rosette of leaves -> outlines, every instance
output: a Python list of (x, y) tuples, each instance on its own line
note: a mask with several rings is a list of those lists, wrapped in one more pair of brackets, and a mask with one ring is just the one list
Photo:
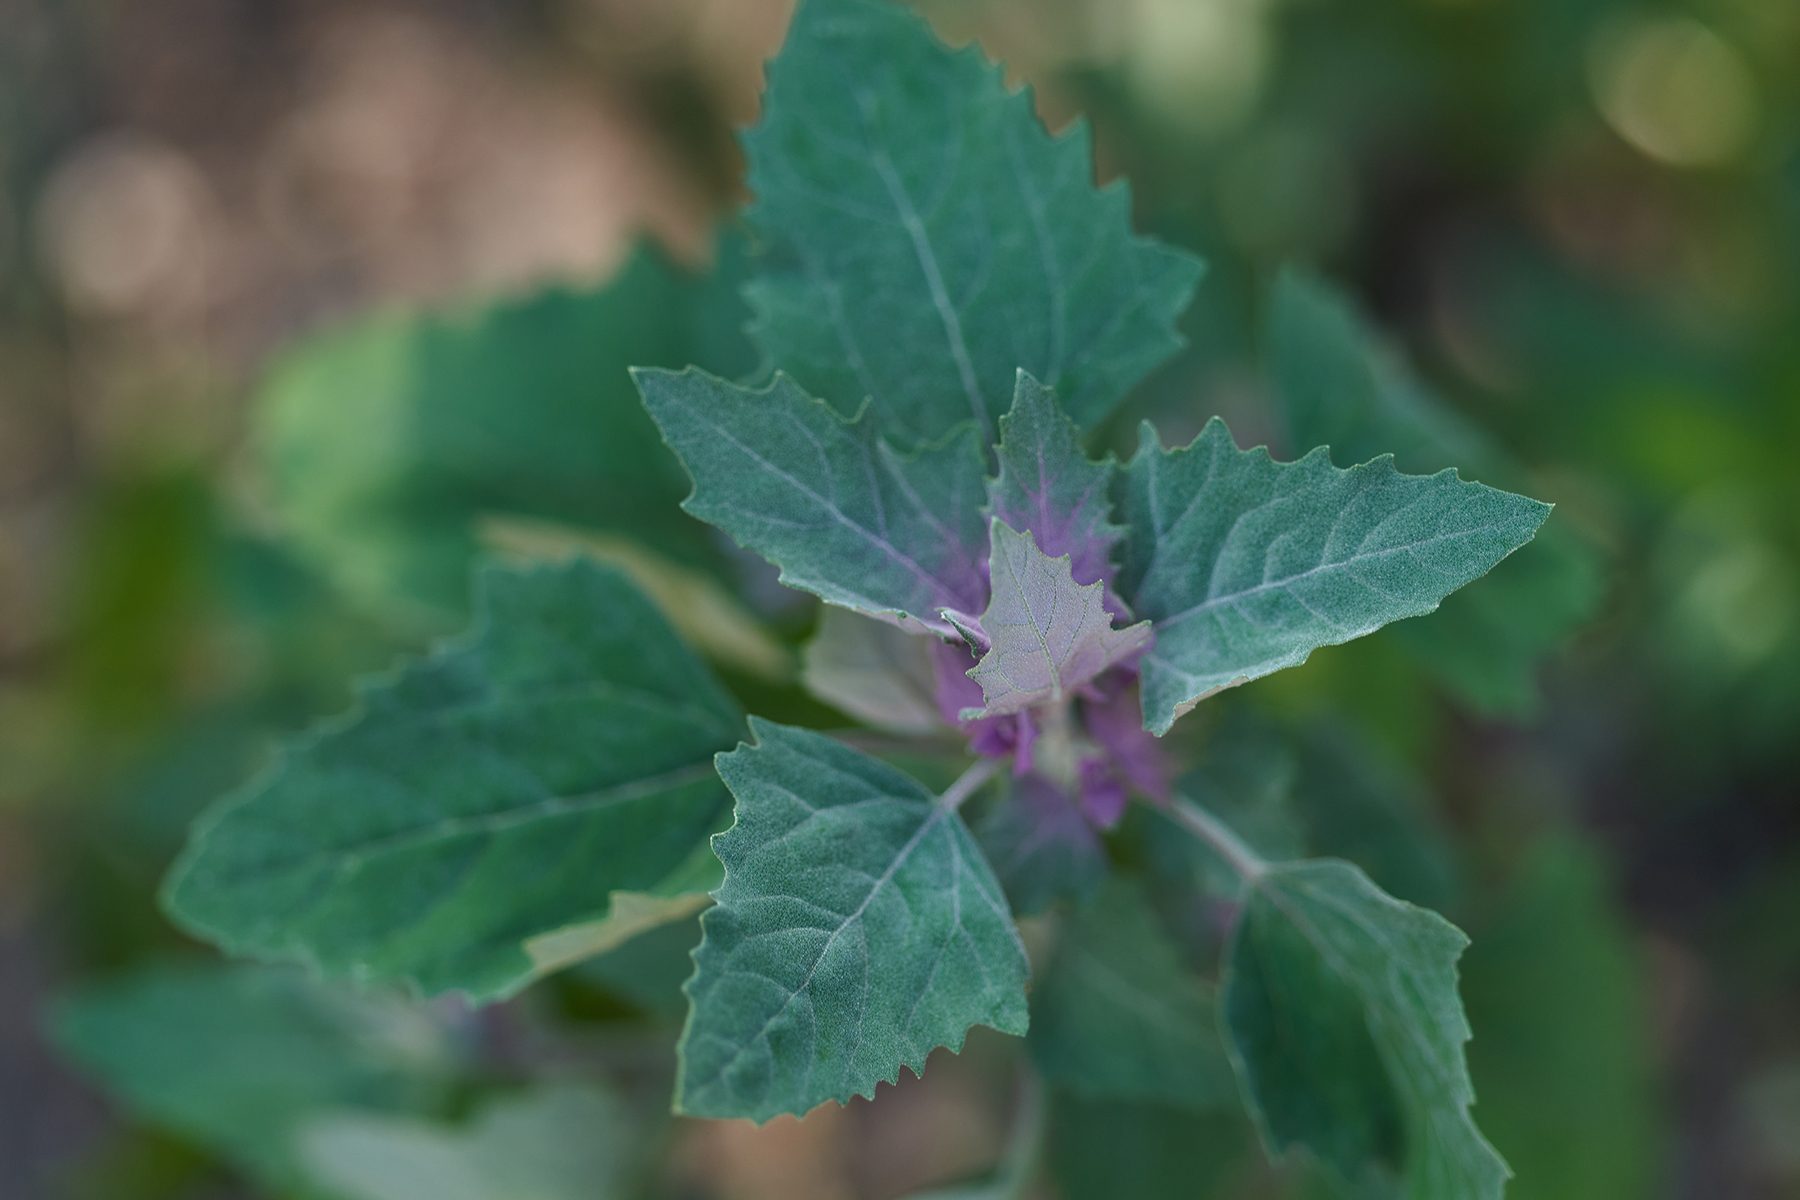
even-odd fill
[[(692, 653), (623, 574), (583, 564), (484, 575), (474, 632), (365, 690), (359, 710), (291, 748), (270, 773), (204, 821), (168, 889), (183, 924), (243, 954), (305, 960), (332, 976), (498, 999), (559, 965), (704, 906), (675, 1081), (675, 1109), (693, 1116), (763, 1120), (873, 1093), (980, 1025), (1022, 1035), (1041, 1004), (1032, 1059), (1071, 1105), (1105, 1101), (1175, 1112), (1242, 1100), (1271, 1151), (1302, 1148), (1350, 1188), (1419, 1197), (1498, 1197), (1507, 1170), (1474, 1127), (1455, 970), (1464, 938), (1438, 916), (1387, 896), (1352, 864), (1262, 854), (1173, 783), (1184, 766), (1162, 736), (1207, 697), (1304, 662), (1312, 652), (1427, 613), (1531, 539), (1549, 506), (1457, 475), (1405, 475), (1387, 456), (1340, 468), (1323, 446), (1289, 463), (1239, 447), (1219, 420), (1174, 449), (1146, 426), (1129, 461), (1089, 457), (1083, 439), (1177, 343), (1172, 330), (1202, 272), (1190, 256), (1132, 232), (1124, 187), (1095, 188), (1084, 129), (1052, 136), (977, 49), (947, 50), (916, 17), (880, 0), (807, 0), (771, 73), (762, 120), (749, 135), (750, 333), (772, 373), (745, 383), (690, 369), (634, 372), (645, 408), (693, 483), (684, 507), (837, 612), (808, 654), (806, 678), (818, 694), (872, 724), (961, 737), (968, 768), (941, 790), (831, 735), (749, 716)], [(1233, 932), (1214, 980), (1202, 978), (1138, 887), (1108, 884), (1107, 835), (1133, 800), (1158, 807), (1229, 869)], [(1034, 991), (1018, 916), (1078, 905)], [(972, 827), (962, 806), (988, 789), (1001, 793)]]

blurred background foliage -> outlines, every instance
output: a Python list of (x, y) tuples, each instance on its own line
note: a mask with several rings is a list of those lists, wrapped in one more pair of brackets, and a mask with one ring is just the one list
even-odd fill
[[(814, 617), (673, 508), (685, 483), (635, 406), (627, 362), (751, 370), (734, 285), (739, 246), (719, 222), (743, 197), (732, 130), (754, 117), (762, 61), (781, 41), (785, 0), (419, 0), (0, 0), (0, 1153), (7, 1195), (62, 1197), (671, 1195), (797, 1198), (895, 1195), (986, 1171), (1001, 1153), (1016, 1046), (982, 1038), (880, 1100), (762, 1128), (660, 1121), (691, 922), (645, 935), (490, 1011), (327, 993), (296, 973), (223, 965), (165, 924), (154, 895), (190, 819), (265, 762), (276, 738), (348, 703), (350, 679), (455, 626), (472, 556), (581, 546), (628, 564), (765, 714), (841, 724), (795, 685), (795, 649)], [(1144, 386), (1104, 436), (1122, 448), (1140, 416), (1185, 439), (1213, 412), (1286, 453), (1329, 439), (1343, 461), (1390, 449), (1415, 471), (1446, 465), (1559, 502), (1552, 535), (1426, 621), (1412, 622), (1208, 706), (1202, 786), (1249, 811), (1261, 836), (1355, 857), (1392, 891), (1443, 906), (1475, 939), (1463, 967), (1481, 1124), (1514, 1165), (1519, 1198), (1800, 1197), (1800, 225), (1800, 6), (1756, 0), (933, 0), (920, 5), (952, 41), (976, 38), (1036, 93), (1052, 127), (1088, 115), (1103, 177), (1129, 176), (1140, 227), (1203, 253), (1212, 267), (1186, 324), (1192, 346)], [(1264, 1168), (1236, 1119), (1056, 1094), (1031, 1111), (1064, 1196), (1311, 1195), (1304, 1170)], [(1351, 420), (1307, 408), (1308, 380), (1358, 380)], [(1166, 913), (1203, 942), (1217, 914)], [(1207, 864), (1155, 862), (1166, 878)]]

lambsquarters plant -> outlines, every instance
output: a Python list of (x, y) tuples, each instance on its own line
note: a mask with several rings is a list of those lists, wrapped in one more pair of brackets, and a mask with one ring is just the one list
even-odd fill
[[(947, 51), (910, 14), (877, 0), (808, 0), (771, 72), (763, 120), (749, 135), (752, 337), (768, 369), (741, 383), (691, 368), (635, 372), (643, 403), (694, 483), (686, 508), (829, 606), (808, 657), (808, 683), (844, 711), (889, 732), (961, 735), (967, 769), (938, 789), (834, 735), (747, 716), (625, 575), (595, 563), (483, 572), (472, 632), (362, 691), (357, 710), (291, 747), (270, 774), (206, 818), (167, 889), (177, 919), (242, 955), (304, 960), (328, 976), (495, 1001), (551, 969), (705, 904), (674, 1082), (678, 1113), (759, 1121), (865, 1096), (981, 1025), (1030, 1038), (1037, 1071), (1088, 1096), (1169, 1100), (1235, 1085), (1271, 1153), (1302, 1147), (1348, 1184), (1428, 1200), (1500, 1196), (1508, 1171), (1474, 1126), (1455, 965), (1466, 939), (1441, 917), (1390, 897), (1344, 860), (1278, 861), (1187, 795), (1171, 729), (1198, 704), (1395, 621), (1425, 614), (1532, 538), (1549, 506), (1458, 477), (1402, 475), (1388, 458), (1340, 468), (1323, 446), (1290, 463), (1239, 446), (1219, 419), (1174, 448), (1147, 425), (1128, 461), (1090, 458), (1083, 439), (1178, 342), (1172, 330), (1202, 272), (1198, 261), (1130, 232), (1124, 187), (1095, 189), (1085, 133), (1051, 136), (975, 50)], [(1215, 990), (1194, 975), (1115, 832), (1134, 806), (1146, 813), (1138, 840), (1181, 841), (1228, 873), (1216, 891), (1232, 917)], [(1064, 923), (1036, 980), (1016, 918), (1046, 910)], [(988, 813), (978, 836), (963, 814), (976, 797)]]

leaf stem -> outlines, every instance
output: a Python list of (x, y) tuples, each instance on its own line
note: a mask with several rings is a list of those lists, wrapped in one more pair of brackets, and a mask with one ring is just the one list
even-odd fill
[(998, 1194), (1006, 1200), (1016, 1200), (1025, 1195), (1036, 1174), (1048, 1131), (1049, 1107), (1042, 1079), (1028, 1063), (1020, 1075), (1018, 1109), (1000, 1167), (1001, 1186)]
[(940, 801), (943, 807), (950, 812), (956, 812), (967, 799), (995, 775), (1001, 764), (1000, 760), (983, 758), (974, 763), (943, 792)]
[(1221, 857), (1247, 882), (1252, 882), (1265, 873), (1269, 864), (1235, 833), (1204, 808), (1184, 798), (1176, 798), (1168, 810), (1174, 820), (1210, 847)]

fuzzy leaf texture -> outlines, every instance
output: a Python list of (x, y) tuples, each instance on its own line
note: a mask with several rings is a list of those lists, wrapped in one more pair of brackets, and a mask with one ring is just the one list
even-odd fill
[(823, 736), (752, 718), (753, 743), (718, 758), (719, 772), (736, 798), (736, 823), (713, 843), (727, 875), (702, 923), (703, 936), (688, 989), (692, 1009), (680, 1043), (676, 1109), (692, 1116), (768, 1119), (784, 1113), (803, 1114), (822, 1102), (872, 1096), (879, 1081), (895, 1082), (903, 1065), (918, 1074), (933, 1048), (960, 1049), (969, 1027), (981, 1023), (1015, 1035), (1026, 1031), (1026, 956), (998, 884), (960, 816), (910, 776)]
[(989, 644), (969, 674), (983, 689), (984, 706), (961, 713), (965, 719), (1018, 712), (1037, 705), (1064, 700), (1108, 668), (1141, 651), (1151, 640), (1151, 627), (1147, 621), (1115, 630), (1099, 581), (1079, 586), (1071, 573), (1069, 555), (1052, 558), (1043, 552), (1029, 533), (1017, 532), (996, 518), (990, 530), (990, 600), (979, 621), (979, 631)]
[(1277, 463), (1262, 449), (1240, 451), (1222, 421), (1214, 418), (1189, 447), (1166, 451), (1148, 425), (1125, 473), (1124, 504), (1129, 534), (1121, 590), (1155, 626), (1155, 643), (1141, 661), (1145, 726), (1160, 735), (1205, 696), (1303, 662), (1315, 649), (1360, 637), (1391, 622), (1430, 612), (1451, 592), (1477, 578), (1531, 538), (1551, 510), (1545, 503), (1468, 481), (1447, 470), (1431, 476), (1405, 476), (1385, 457), (1348, 469), (1335, 468), (1323, 446), (1294, 463)]
[(952, 633), (939, 609), (971, 611), (982, 593), (979, 564), (985, 552), (979, 507), (983, 481), (981, 452), (969, 427), (935, 446), (904, 455), (880, 437), (872, 412), (847, 420), (781, 374), (765, 389), (744, 388), (695, 370), (634, 372), (645, 404), (695, 482), (683, 507), (781, 568), (781, 581), (837, 605), (880, 617), (909, 629)]
[(1271, 866), (1251, 881), (1229, 955), (1223, 999), (1228, 1045), (1252, 1111), (1271, 1154), (1302, 1145), (1353, 1187), (1381, 1187), (1391, 1179), (1406, 1200), (1500, 1200), (1509, 1171), (1469, 1117), (1474, 1094), (1463, 1052), (1470, 1031), (1457, 992), (1456, 963), (1468, 939), (1440, 916), (1389, 897), (1348, 862), (1313, 860)]
[(1091, 429), (1140, 378), (1180, 346), (1173, 328), (1202, 271), (1197, 259), (1131, 233), (1129, 196), (1122, 183), (1096, 190), (1086, 126), (1052, 138), (1037, 119), (1029, 93), (1011, 91), (977, 49), (948, 50), (916, 16), (885, 0), (806, 0), (769, 72), (761, 122), (744, 136), (753, 202), (745, 218), (767, 246), (758, 277), (745, 291), (754, 314), (750, 332), (768, 360), (839, 406), (871, 397), (897, 432), (911, 442), (935, 441), (961, 422), (974, 420), (988, 442), (1011, 401), (1015, 371), (1021, 367), (1057, 390), (1077, 424)]
[(736, 707), (643, 597), (617, 571), (579, 562), (553, 568), (482, 573), (473, 632), (362, 690), (357, 710), (291, 746), (269, 774), (202, 821), (170, 880), (166, 906), (181, 924), (241, 955), (307, 960), (333, 977), (406, 982), (425, 994), (460, 990), (479, 1000), (505, 996), (530, 980), (536, 970), (525, 943), (538, 935), (606, 915), (614, 892), (652, 891), (691, 858), (722, 819), (725, 799), (709, 761), (742, 728)]
[(997, 446), (998, 472), (988, 483), (989, 513), (1018, 531), (1029, 532), (1045, 555), (1070, 557), (1070, 571), (1079, 585), (1111, 579), (1113, 550), (1125, 530), (1111, 522), (1111, 486), (1117, 465), (1110, 459), (1094, 463), (1081, 450), (1079, 430), (1058, 405), (1053, 393), (1022, 370), (1017, 377), (1012, 409), (1000, 419), (1000, 438)]
[(1235, 1086), (1218, 1032), (1215, 993), (1182, 962), (1176, 946), (1161, 928), (1142, 888), (1114, 879), (1076, 915), (1057, 944), (1050, 967), (1035, 992), (1030, 1045), (1035, 1061), (1049, 1084), (1085, 1098), (1152, 1102), (1203, 1110), (1235, 1105)]

